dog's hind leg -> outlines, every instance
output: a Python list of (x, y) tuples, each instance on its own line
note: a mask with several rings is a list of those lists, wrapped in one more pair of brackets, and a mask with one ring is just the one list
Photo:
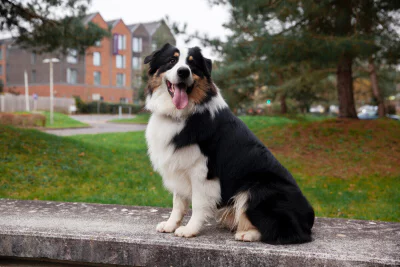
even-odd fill
[(220, 183), (218, 179), (214, 179), (208, 180), (207, 177), (208, 170), (207, 165), (207, 160), (204, 156), (198, 159), (189, 172), (192, 188), (192, 214), (191, 218), (186, 226), (182, 226), (175, 230), (175, 236), (188, 237), (192, 237), (197, 235), (201, 230), (205, 222), (208, 218), (213, 216), (221, 196), (220, 193)]
[(249, 196), (249, 192), (240, 192), (234, 199), (234, 206), (233, 206), (235, 213), (235, 223), (236, 227), (235, 240), (244, 241), (248, 242), (257, 241), (261, 240), (261, 234), (258, 230), (249, 220), (246, 214), (247, 205)]

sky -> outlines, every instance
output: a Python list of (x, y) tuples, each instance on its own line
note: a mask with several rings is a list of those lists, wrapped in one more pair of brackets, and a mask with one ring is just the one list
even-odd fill
[[(159, 20), (168, 16), (171, 22), (176, 22), (180, 24), (187, 23), (187, 32), (190, 33), (197, 31), (202, 34), (206, 34), (211, 37), (219, 37), (224, 38), (229, 32), (222, 25), (228, 21), (229, 17), (229, 9), (225, 6), (210, 6), (207, 0), (111, 0), (92, 0), (91, 6), (88, 12), (100, 12), (103, 17), (106, 21), (121, 18), (127, 24), (131, 24), (141, 22), (147, 22)], [(186, 45), (182, 36), (177, 36), (177, 46), (181, 47), (199, 45), (199, 43), (194, 41)], [(207, 57), (215, 59), (216, 57), (211, 50), (203, 47), (203, 54)]]

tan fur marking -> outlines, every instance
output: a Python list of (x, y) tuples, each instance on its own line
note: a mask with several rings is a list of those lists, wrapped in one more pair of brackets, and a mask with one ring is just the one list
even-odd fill
[(193, 57), (191, 56), (190, 55), (188, 59), (189, 61), (193, 60)]
[(233, 205), (219, 210), (219, 218), (218, 222), (223, 226), (231, 230), (232, 231), (237, 230), (238, 232), (243, 231), (247, 231), (253, 229), (257, 229), (249, 220), (245, 212), (247, 208), (248, 192), (245, 193), (241, 193), (235, 196)]
[(243, 231), (247, 231), (251, 229), (255, 229), (257, 228), (253, 225), (252, 224), (247, 217), (247, 215), (243, 212), (242, 212), (239, 217), (239, 219), (237, 227), (237, 231), (239, 232)]
[(161, 85), (163, 79), (164, 73), (163, 73), (159, 75), (157, 71), (151, 78), (150, 76), (148, 82), (147, 87), (147, 91), (149, 92), (153, 92), (158, 89)]
[(174, 55), (175, 57), (179, 57), (180, 54), (177, 52), (175, 52)]
[(217, 216), (218, 220), (217, 220), (219, 224), (223, 227), (232, 231), (234, 231), (236, 227), (235, 224), (235, 215), (233, 207), (229, 207), (227, 208), (223, 208), (218, 210)]
[(199, 104), (205, 99), (207, 95), (207, 91), (210, 87), (209, 83), (208, 83), (206, 78), (201, 78), (198, 76), (194, 74), (193, 73), (193, 78), (195, 83), (194, 86), (194, 87), (189, 97), (195, 104)]

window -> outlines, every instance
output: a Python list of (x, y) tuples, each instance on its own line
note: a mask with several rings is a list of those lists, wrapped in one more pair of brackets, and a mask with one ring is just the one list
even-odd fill
[(3, 60), (3, 50), (1, 46), (0, 47), (0, 60)]
[(152, 46), (150, 47), (152, 47), (152, 51), (155, 51), (157, 48), (157, 44), (154, 42), (152, 42)]
[(93, 65), (98, 66), (102, 65), (101, 64), (101, 56), (100, 52), (94, 52), (93, 55)]
[(119, 68), (124, 68), (126, 67), (125, 56), (123, 55), (117, 55), (116, 58), (116, 67)]
[(98, 47), (102, 46), (101, 45), (101, 40), (99, 40), (95, 42), (95, 46)]
[(141, 68), (141, 61), (139, 57), (133, 57), (132, 60), (132, 68), (135, 70), (140, 70)]
[(118, 50), (125, 50), (126, 48), (126, 36), (124, 35), (118, 35)]
[(31, 64), (36, 64), (36, 61), (37, 57), (36, 53), (32, 52), (34, 53), (31, 53)]
[(0, 75), (3, 75), (3, 65), (0, 65)]
[(140, 38), (134, 37), (133, 40), (133, 52), (142, 52), (142, 38)]
[(68, 68), (67, 71), (67, 83), (74, 84), (78, 83), (77, 82), (77, 70), (75, 69)]
[(125, 74), (122, 73), (118, 73), (117, 76), (117, 80), (116, 85), (117, 87), (121, 87), (125, 86)]
[(129, 102), (128, 98), (124, 97), (120, 98), (120, 103), (124, 104), (128, 104)]
[(100, 85), (101, 83), (101, 72), (95, 71), (94, 74), (94, 84), (96, 85)]
[(32, 70), (31, 73), (31, 81), (32, 83), (36, 83), (36, 70)]
[(68, 52), (68, 54), (66, 60), (69, 63), (75, 64), (78, 63), (78, 54), (77, 50), (73, 49), (70, 49)]

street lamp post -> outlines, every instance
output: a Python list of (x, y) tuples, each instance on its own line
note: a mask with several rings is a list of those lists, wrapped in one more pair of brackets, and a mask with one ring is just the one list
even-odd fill
[(53, 82), (53, 63), (55, 63), (59, 62), (59, 59), (55, 58), (48, 58), (50, 59), (45, 59), (44, 58), (43, 63), (49, 63), (50, 75), (50, 113), (50, 122), (51, 126), (54, 122), (54, 118), (53, 116), (54, 106), (53, 101), (54, 97)]

